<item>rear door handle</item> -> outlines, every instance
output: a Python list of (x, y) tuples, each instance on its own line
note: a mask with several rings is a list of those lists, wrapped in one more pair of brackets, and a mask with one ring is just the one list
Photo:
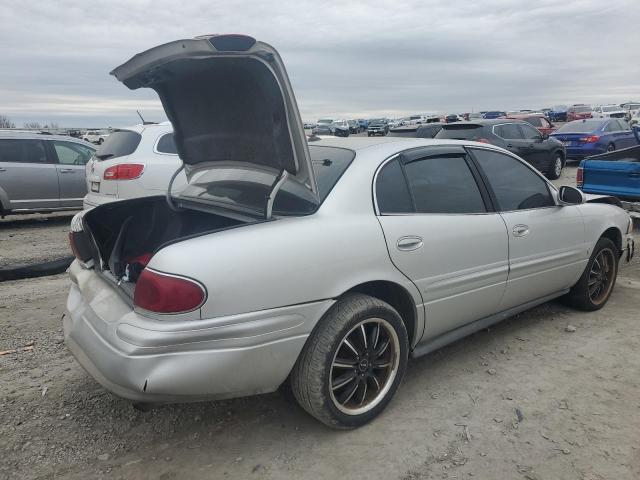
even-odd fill
[(633, 172), (628, 174), (630, 175), (628, 176), (633, 177), (640, 177), (640, 172)]
[(513, 227), (512, 232), (514, 236), (519, 237), (523, 237), (529, 234), (529, 226), (525, 225), (520, 224), (522, 225), (517, 225)]
[(58, 170), (60, 171), (58, 172), (63, 173), (72, 173), (76, 170), (69, 168), (63, 168)]
[(422, 237), (416, 236), (405, 236), (398, 239), (397, 244), (397, 249), (403, 251), (411, 251), (419, 249), (423, 246), (423, 241)]

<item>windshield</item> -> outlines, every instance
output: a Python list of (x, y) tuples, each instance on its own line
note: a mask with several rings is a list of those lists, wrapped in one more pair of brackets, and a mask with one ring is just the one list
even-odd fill
[(136, 132), (128, 130), (116, 130), (107, 137), (105, 141), (95, 154), (95, 157), (99, 160), (113, 159), (114, 158), (130, 155), (136, 150), (142, 138), (140, 134)]
[(619, 109), (621, 108), (616, 105), (612, 105), (614, 106), (603, 106), (602, 109), (603, 112), (609, 112), (621, 110)]
[(579, 120), (577, 121), (570, 122), (557, 129), (555, 133), (589, 133), (598, 130), (604, 122), (598, 121), (583, 121)]
[(386, 123), (386, 120), (384, 119), (374, 119), (370, 121), (370, 124), (382, 124)]
[(555, 105), (552, 110), (558, 112), (562, 111), (566, 111), (567, 110), (567, 106), (563, 105)]
[(322, 119), (317, 121), (318, 124), (332, 124), (333, 122), (333, 120), (331, 119)]
[[(190, 183), (181, 193), (180, 198), (199, 201), (206, 203), (231, 206), (254, 213), (262, 213), (266, 204), (266, 198), (276, 178), (276, 173), (267, 169), (227, 164), (208, 169), (194, 176)], [(355, 151), (341, 148), (316, 146), (311, 145), (309, 149), (316, 180), (320, 202), (324, 201), (339, 179), (349, 166), (355, 156)], [(314, 212), (318, 206), (309, 189), (290, 177), (284, 183), (276, 195), (273, 207), (274, 215), (306, 215)]]

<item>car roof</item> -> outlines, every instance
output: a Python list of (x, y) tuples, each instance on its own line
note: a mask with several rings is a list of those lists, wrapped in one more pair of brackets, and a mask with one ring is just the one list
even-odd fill
[[(413, 138), (401, 137), (319, 137), (320, 139), (309, 143), (310, 146), (335, 147), (349, 149), (355, 151), (363, 150), (372, 147), (388, 145), (395, 143), (399, 144), (398, 150), (414, 147), (421, 146), (459, 145), (466, 146), (480, 146), (484, 148), (491, 148), (495, 146), (489, 144), (476, 142), (466, 140)], [(496, 150), (502, 149), (495, 147)]]
[(46, 132), (11, 130), (0, 130), (0, 139), (26, 139), (49, 140), (55, 140), (73, 142), (89, 146), (95, 149), (95, 146), (81, 139), (67, 135), (54, 134), (44, 133)]

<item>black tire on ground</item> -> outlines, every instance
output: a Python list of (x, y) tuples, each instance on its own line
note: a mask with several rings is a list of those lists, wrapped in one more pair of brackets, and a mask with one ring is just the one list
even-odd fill
[(369, 138), (371, 135), (371, 133), (369, 132), (367, 134)]
[(98, 141), (99, 146), (100, 145), (103, 144), (104, 140), (105, 139), (100, 138)]
[[(405, 372), (408, 354), (408, 340), (406, 328), (400, 316), (395, 309), (385, 302), (363, 294), (346, 294), (325, 314), (308, 339), (291, 373), (290, 380), (292, 391), (299, 404), (310, 414), (330, 427), (344, 429), (359, 427), (371, 420), (381, 413), (393, 397)], [(360, 352), (367, 348), (367, 337), (371, 348), (371, 354), (353, 355), (348, 367), (340, 366), (349, 352), (346, 347), (355, 348)], [(374, 357), (381, 348), (387, 356), (384, 366), (378, 367)], [(375, 368), (384, 368), (383, 373), (375, 379), (367, 376), (374, 372), (381, 372)], [(345, 375), (352, 378), (353, 383), (345, 384), (339, 380)], [(342, 391), (338, 384), (355, 386), (350, 395), (347, 391), (352, 386), (345, 386)], [(369, 373), (361, 373), (366, 366), (369, 361)], [(356, 340), (363, 337), (363, 342), (355, 345)], [(360, 332), (362, 327), (362, 337), (352, 337)], [(343, 404), (338, 398), (348, 398)], [(369, 332), (361, 325), (370, 326)], [(357, 402), (359, 394), (363, 400)], [(366, 356), (369, 360), (363, 362)]]
[(550, 163), (549, 168), (547, 172), (547, 177), (552, 180), (558, 179), (561, 176), (564, 165), (564, 161), (563, 157), (561, 153), (554, 153), (552, 160)]
[(616, 149), (614, 144), (612, 143), (610, 143), (607, 147), (607, 152), (611, 152), (616, 150), (614, 149)]
[[(572, 287), (570, 291), (565, 297), (566, 303), (575, 308), (586, 311), (593, 311), (598, 310), (606, 304), (614, 288), (618, 271), (619, 253), (618, 249), (610, 239), (602, 236), (598, 241), (587, 264), (583, 273), (577, 283)], [(603, 281), (602, 290), (598, 293), (593, 287), (601, 280)]]

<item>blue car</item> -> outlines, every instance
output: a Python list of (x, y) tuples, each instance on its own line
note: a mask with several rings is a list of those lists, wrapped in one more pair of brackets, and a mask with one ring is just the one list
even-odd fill
[(568, 107), (564, 105), (555, 105), (548, 113), (548, 118), (553, 122), (566, 122), (567, 118), (567, 113)]
[(613, 119), (590, 119), (578, 120), (567, 123), (550, 135), (563, 143), (566, 147), (567, 159), (579, 160), (590, 156), (625, 148), (637, 145), (637, 141), (627, 122), (621, 119), (611, 118)]

